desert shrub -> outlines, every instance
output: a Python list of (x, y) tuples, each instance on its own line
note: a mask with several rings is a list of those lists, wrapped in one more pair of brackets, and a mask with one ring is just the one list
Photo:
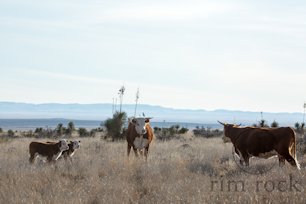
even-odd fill
[(263, 119), (261, 120), (256, 124), (256, 123), (251, 126), (255, 127), (269, 127), (269, 126), (266, 121), (266, 120)]
[(194, 135), (197, 137), (203, 137), (208, 138), (217, 137), (221, 137), (223, 133), (223, 131), (221, 131), (218, 129), (212, 129), (208, 127), (206, 128), (202, 126), (201, 128), (197, 126), (196, 129), (193, 130)]
[(7, 133), (8, 138), (9, 137), (13, 137), (15, 134), (13, 130), (9, 129)]
[(154, 132), (155, 137), (159, 140), (165, 141), (173, 139), (177, 137), (178, 135), (174, 133), (172, 129), (168, 128), (163, 128), (159, 129), (156, 129)]
[(29, 138), (34, 137), (35, 137), (35, 135), (33, 131), (31, 130), (27, 131), (25, 131), (22, 135), (25, 137), (31, 137)]
[(41, 126), (40, 128), (36, 128), (34, 132), (38, 134), (42, 133), (43, 132), (43, 128)]
[(179, 125), (174, 125), (168, 128), (164, 128), (154, 127), (154, 133), (157, 139), (162, 140), (169, 140), (173, 139), (181, 137), (179, 136), (186, 133), (190, 130), (189, 129), (182, 127), (181, 129)]
[(271, 127), (279, 127), (279, 125), (275, 120), (271, 123)]
[(55, 131), (57, 135), (58, 136), (62, 136), (65, 132), (66, 130), (62, 123), (59, 123), (56, 128)]
[(0, 133), (3, 133), (3, 129), (1, 127), (0, 129)]
[(104, 123), (104, 125), (106, 128), (107, 132), (107, 136), (111, 138), (113, 140), (111, 141), (119, 140), (124, 138), (124, 133), (123, 135), (124, 129), (124, 125), (127, 119), (127, 114), (124, 112), (115, 112), (112, 118), (108, 118)]
[(65, 130), (66, 135), (71, 136), (73, 131), (75, 130), (75, 126), (73, 122), (71, 120), (68, 124), (66, 129)]
[(58, 134), (54, 131), (50, 129), (45, 129), (41, 127), (35, 129), (34, 134), (32, 133), (34, 132), (30, 132), (23, 134), (27, 136), (25, 137), (29, 137), (33, 136), (37, 138), (56, 138), (61, 135), (56, 135)]
[[(98, 127), (98, 128), (91, 129), (89, 132), (90, 137), (94, 137), (98, 134), (96, 133), (104, 133), (104, 129), (102, 127)], [(104, 136), (104, 134), (99, 134), (102, 135)]]
[(305, 123), (301, 123), (301, 124), (298, 122), (297, 122), (294, 124), (295, 130), (297, 133), (302, 134), (304, 131)]
[(184, 134), (188, 132), (190, 130), (187, 128), (182, 127), (178, 132), (180, 134)]
[(90, 135), (86, 128), (82, 128), (80, 127), (78, 131), (80, 137), (86, 137), (90, 136)]
[(97, 129), (91, 129), (89, 133), (90, 137), (95, 137), (96, 133), (100, 131), (97, 131)]
[(158, 132), (162, 130), (162, 129), (158, 127), (154, 127), (153, 130), (154, 128), (154, 132)]

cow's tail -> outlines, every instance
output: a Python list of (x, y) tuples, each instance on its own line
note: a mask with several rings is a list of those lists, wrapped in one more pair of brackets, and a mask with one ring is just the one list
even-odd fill
[(291, 154), (294, 158), (297, 168), (300, 170), (300, 165), (297, 159), (296, 152), (296, 136), (294, 132), (294, 138), (291, 150), (290, 154), (291, 152)]

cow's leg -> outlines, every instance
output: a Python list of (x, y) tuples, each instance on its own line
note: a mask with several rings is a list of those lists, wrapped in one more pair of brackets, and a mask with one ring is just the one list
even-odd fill
[(47, 160), (49, 163), (53, 163), (54, 162), (53, 157), (54, 156), (49, 156), (48, 155)]
[(249, 157), (245, 158), (245, 165), (248, 166), (249, 166)]
[(239, 154), (239, 152), (236, 148), (235, 151), (236, 153), (239, 157), (239, 161), (240, 165), (242, 165), (243, 167), (244, 161), (241, 154)]
[(30, 163), (33, 164), (35, 160), (36, 156), (35, 154), (31, 154), (29, 160)]
[(249, 166), (249, 155), (246, 153), (242, 153), (242, 155), (244, 162), (246, 166)]
[(136, 157), (140, 156), (138, 154), (138, 153), (137, 149), (133, 146), (133, 150)]
[(296, 160), (288, 153), (290, 152), (286, 152), (286, 153), (282, 155), (291, 165), (299, 169), (300, 169), (299, 164), (297, 164)]
[(129, 157), (131, 149), (131, 145), (128, 144), (127, 147), (127, 156)]
[(30, 156), (29, 160), (31, 164), (32, 163), (33, 164), (34, 163), (36, 159), (39, 155), (38, 153), (31, 153)]
[(279, 166), (282, 167), (285, 165), (285, 158), (283, 156), (279, 155), (278, 154), (279, 160)]
[(145, 160), (147, 161), (148, 154), (149, 148), (149, 144), (144, 150)]
[(235, 152), (239, 157), (239, 162), (241, 166), (242, 164), (242, 167), (244, 163), (244, 159), (241, 152), (236, 148), (235, 147)]

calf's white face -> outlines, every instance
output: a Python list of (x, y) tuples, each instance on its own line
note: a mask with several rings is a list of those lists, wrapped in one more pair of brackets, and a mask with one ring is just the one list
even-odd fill
[(60, 140), (60, 145), (59, 149), (60, 147), (60, 151), (64, 151), (69, 149), (69, 147), (67, 141), (65, 139), (61, 139), (63, 140)]
[(79, 149), (80, 148), (80, 144), (81, 142), (76, 140), (74, 141), (73, 142), (73, 149)]
[(145, 126), (148, 121), (149, 123), (149, 119), (148, 118), (144, 118), (140, 117), (138, 118), (134, 118), (133, 117), (132, 122), (135, 126), (135, 129), (138, 134), (142, 135), (147, 133), (146, 128)]

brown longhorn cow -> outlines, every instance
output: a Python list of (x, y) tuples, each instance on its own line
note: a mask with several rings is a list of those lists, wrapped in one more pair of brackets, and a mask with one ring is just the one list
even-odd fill
[(277, 155), (279, 159), (279, 165), (282, 166), (285, 164), (285, 160), (295, 167), (300, 169), (300, 167), (296, 157), (296, 142), (295, 133), (293, 129), (289, 127), (269, 128), (247, 127), (240, 127), (236, 125), (232, 124), (228, 124), (217, 121), (224, 126), (224, 136), (229, 138), (233, 144), (235, 151), (240, 157), (240, 162), (241, 164), (245, 163), (246, 166), (249, 166), (249, 158), (252, 157), (269, 158), (269, 157)]

